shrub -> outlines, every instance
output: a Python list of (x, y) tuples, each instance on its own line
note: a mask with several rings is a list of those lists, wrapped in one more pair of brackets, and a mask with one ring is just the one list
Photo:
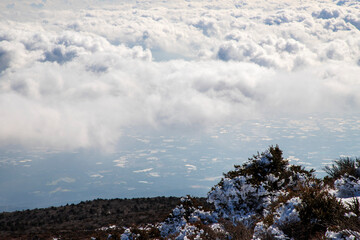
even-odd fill
[(342, 198), (355, 197), (360, 195), (360, 179), (354, 177), (350, 175), (345, 174), (345, 175), (341, 177), (334, 182), (334, 187), (336, 191), (336, 196)]
[(328, 174), (331, 179), (334, 180), (338, 179), (342, 176), (347, 175), (345, 174), (350, 175), (357, 178), (360, 178), (360, 159), (356, 157), (357, 158), (353, 158), (345, 157), (346, 158), (341, 158), (337, 160), (330, 166), (328, 166), (324, 167), (324, 171)]
[(197, 226), (199, 223), (204, 224), (209, 224), (213, 223), (217, 221), (216, 216), (211, 213), (213, 212), (204, 211), (202, 207), (199, 202), (189, 196), (188, 196), (181, 199), (181, 204), (176, 207), (165, 221), (160, 224), (159, 229), (162, 237), (174, 236), (175, 237), (181, 239), (181, 236), (191, 236), (201, 234)]
[(250, 226), (257, 222), (264, 214), (264, 210), (270, 206), (273, 201), (274, 203), (281, 194), (289, 189), (296, 191), (303, 185), (309, 184), (317, 181), (313, 174), (314, 170), (308, 171), (300, 166), (290, 166), (287, 160), (283, 158), (281, 149), (277, 146), (270, 146), (268, 150), (260, 154), (255, 155), (242, 165), (235, 165), (235, 170), (229, 172), (225, 174), (223, 179), (216, 185), (212, 189), (208, 194), (208, 201), (214, 204), (216, 210), (220, 216), (232, 220), (234, 223), (240, 221), (246, 225)]
[(323, 188), (322, 190), (323, 184), (316, 184), (314, 185), (301, 187), (300, 191), (294, 192), (289, 192), (284, 196), (278, 199), (268, 213), (264, 220), (258, 223), (255, 228), (254, 239), (294, 239), (299, 240), (318, 239), (325, 236), (326, 231), (330, 228), (337, 229), (335, 230), (343, 229), (345, 218), (346, 209), (336, 197)]
[(334, 161), (333, 165), (324, 167), (325, 172), (329, 175), (324, 178), (324, 183), (325, 183), (335, 189), (335, 195), (340, 198), (346, 198), (351, 197), (360, 196), (360, 159), (356, 157), (354, 158), (345, 157)]
[(298, 209), (301, 221), (301, 224), (303, 231), (301, 235), (303, 237), (297, 239), (308, 239), (312, 236), (319, 234), (319, 233), (324, 234), (329, 227), (340, 226), (343, 220), (346, 209), (336, 197), (332, 195), (327, 191), (322, 189), (322, 185), (318, 185), (310, 188), (302, 188), (301, 195), (302, 203)]

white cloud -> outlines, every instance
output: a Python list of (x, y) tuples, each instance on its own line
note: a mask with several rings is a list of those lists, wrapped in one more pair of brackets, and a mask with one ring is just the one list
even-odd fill
[(160, 177), (160, 174), (156, 172), (150, 172), (148, 175), (152, 177)]
[(54, 190), (49, 192), (49, 194), (52, 194), (60, 192), (70, 192), (71, 190), (70, 189), (66, 189), (59, 187), (55, 189)]
[(191, 185), (190, 188), (197, 189), (210, 189), (210, 187), (209, 186), (197, 185)]
[(214, 177), (207, 177), (203, 179), (200, 180), (202, 181), (217, 181), (221, 179), (223, 177), (221, 176), (216, 176)]
[(144, 181), (138, 181), (138, 183), (149, 184), (154, 184), (152, 182)]
[(287, 159), (290, 161), (294, 162), (294, 161), (298, 162), (300, 159), (294, 156), (289, 156)]
[(195, 165), (187, 164), (184, 166), (187, 167), (188, 171), (189, 172), (198, 170), (197, 169), (197, 167)]
[(126, 157), (121, 157), (120, 159), (114, 160), (112, 161), (116, 163), (115, 166), (119, 167), (124, 168), (128, 162), (126, 159)]
[(143, 173), (148, 172), (153, 170), (153, 168), (149, 168), (145, 169), (132, 171), (135, 173)]
[(30, 159), (23, 159), (25, 160), (21, 160), (18, 162), (23, 163), (32, 162), (32, 160)]
[(68, 177), (63, 177), (48, 183), (45, 185), (57, 185), (61, 182), (68, 183), (73, 183), (77, 180), (76, 179)]
[[(12, 1), (1, 1), (0, 6), (6, 12), (0, 19), (0, 85), (0, 147), (14, 144), (29, 147), (40, 146), (70, 150), (78, 148), (99, 148), (111, 151), (122, 136), (123, 129), (129, 126), (150, 128), (175, 127), (195, 129), (208, 127), (216, 122), (241, 120), (280, 114), (307, 114), (313, 112), (337, 112), (357, 110), (360, 106), (358, 77), (360, 73), (360, 19), (357, 1), (343, 1), (343, 5), (329, 0), (320, 2), (308, 1), (294, 1), (287, 3), (277, 0), (269, 1), (260, 5), (250, 0), (235, 6), (233, 1), (212, 2), (160, 1), (142, 2), (128, 1), (114, 4), (108, 0), (101, 4), (95, 0), (74, 3), (59, 1), (22, 1), (10, 5)], [(125, 167), (126, 161), (122, 160), (116, 163), (118, 167)]]
[(147, 160), (152, 161), (157, 161), (160, 159), (157, 157), (148, 157)]
[(100, 179), (104, 177), (103, 175), (99, 174), (93, 174), (89, 176), (92, 178), (100, 178)]

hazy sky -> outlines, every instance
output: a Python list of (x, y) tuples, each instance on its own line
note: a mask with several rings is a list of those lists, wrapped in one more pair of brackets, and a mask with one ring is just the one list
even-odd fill
[[(354, 117), (360, 114), (360, 2), (355, 0), (323, 1), (306, 0), (234, 1), (188, 1), (174, 0), (169, 1), (61, 0), (5, 0), (0, 2), (0, 146), (3, 162), (9, 162), (15, 156), (8, 152), (16, 149), (22, 157), (37, 148), (44, 152), (55, 151), (61, 155), (82, 151), (82, 160), (89, 152), (98, 151), (97, 162), (119, 160), (118, 164), (126, 166), (121, 151), (137, 149), (138, 142), (125, 146), (134, 132), (141, 138), (158, 139), (163, 135), (182, 137), (190, 141), (195, 133), (211, 138), (211, 132), (224, 126), (236, 126), (243, 123), (249, 124), (258, 121), (271, 123), (275, 119), (286, 118), (281, 124), (317, 116), (323, 136), (333, 137), (324, 116), (340, 116), (333, 129), (339, 129), (342, 121), (351, 122), (344, 135), (358, 130)], [(50, 172), (47, 177), (48, 186), (56, 186), (60, 183), (69, 184), (76, 182), (73, 177), (62, 176), (57, 179), (49, 179)], [(7, 164), (1, 164), (0, 171), (5, 175)], [(190, 172), (198, 170), (185, 162)], [(145, 171), (154, 173), (154, 167), (149, 166)], [(57, 187), (47, 192), (62, 192)], [(12, 186), (10, 180), (1, 186)], [(102, 179), (97, 172), (92, 178)], [(65, 162), (71, 164), (72, 155)], [(306, 136), (312, 135), (311, 131), (306, 131)], [(128, 163), (137, 161), (126, 158)], [(265, 144), (277, 144), (270, 141)]]

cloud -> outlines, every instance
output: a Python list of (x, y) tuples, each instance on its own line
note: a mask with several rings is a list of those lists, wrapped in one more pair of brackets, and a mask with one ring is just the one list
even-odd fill
[(120, 157), (122, 158), (112, 161), (116, 163), (115, 166), (119, 167), (124, 168), (128, 162), (126, 159), (126, 157)]
[(201, 181), (217, 181), (221, 179), (223, 177), (221, 176), (217, 176), (213, 177), (207, 177), (200, 180)]
[(340, 11), (336, 9), (329, 9), (325, 8), (320, 11), (318, 12), (313, 12), (312, 15), (314, 17), (322, 19), (326, 19), (337, 18), (340, 16)]
[(10, 3), (12, 4), (8, 4), (7, 3), (6, 8), (10, 9), (13, 9), (15, 7), (15, 3)]
[(52, 194), (62, 192), (71, 192), (71, 190), (70, 189), (66, 189), (59, 187), (55, 189), (54, 190), (49, 192), (49, 194)]
[(152, 177), (160, 177), (160, 174), (156, 172), (150, 172), (148, 175)]
[(45, 185), (50, 185), (50, 186), (54, 185), (58, 185), (60, 182), (69, 183), (74, 183), (76, 180), (73, 178), (67, 177), (63, 177), (48, 183)]
[(197, 170), (197, 167), (195, 165), (187, 164), (184, 166), (188, 168), (187, 169), (188, 172), (195, 171)]
[(99, 174), (93, 174), (89, 176), (92, 178), (100, 178), (100, 179), (104, 177), (103, 175)]
[(143, 181), (138, 181), (138, 183), (149, 184), (153, 184), (153, 182)]
[(149, 168), (145, 169), (132, 171), (135, 173), (143, 173), (148, 172), (153, 170), (153, 168)]
[(210, 187), (209, 186), (199, 185), (193, 185), (189, 186), (190, 188), (195, 189), (210, 189)]
[(44, 7), (44, 4), (42, 3), (31, 3), (30, 5), (31, 7), (40, 9)]
[[(286, 8), (277, 9), (285, 4), (281, 1), (272, 0), (259, 7), (253, 2), (236, 6), (231, 2), (216, 3), (194, 2), (190, 3), (177, 1), (165, 2), (154, 1), (162, 7), (155, 8), (145, 3), (128, 2), (114, 5), (112, 1), (91, 6), (94, 1), (80, 1), (76, 3), (29, 1), (19, 1), (0, 18), (0, 80), (0, 146), (17, 145), (28, 147), (41, 146), (68, 150), (80, 148), (99, 148), (106, 151), (115, 148), (125, 129), (129, 127), (142, 127), (150, 129), (169, 128), (204, 129), (218, 122), (237, 122), (241, 120), (285, 114), (307, 114), (313, 112), (333, 112), (353, 111), (359, 108), (360, 103), (358, 82), (360, 45), (359, 26), (360, 18), (356, 8), (357, 1), (344, 1), (342, 5), (331, 1), (320, 2), (305, 1), (300, 5), (296, 2), (287, 3)], [(118, 159), (115, 166), (125, 167), (127, 160)], [(4, 8), (12, 2), (5, 1), (0, 4), (0, 8)], [(27, 13), (19, 19), (18, 11)], [(42, 8), (29, 7), (33, 3)]]
[(25, 160), (21, 160), (18, 162), (23, 163), (32, 162), (32, 160), (30, 159), (23, 159)]

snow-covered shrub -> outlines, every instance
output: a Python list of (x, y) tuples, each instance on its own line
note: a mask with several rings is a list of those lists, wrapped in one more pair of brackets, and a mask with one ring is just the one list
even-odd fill
[(360, 233), (355, 231), (352, 231), (347, 229), (338, 232), (330, 231), (328, 230), (325, 235), (326, 239), (331, 240), (355, 240), (360, 239)]
[[(358, 197), (356, 198), (352, 198), (351, 201), (347, 201), (346, 206), (346, 207), (349, 211), (345, 216), (349, 218), (352, 217), (356, 217), (360, 220), (360, 198)], [(360, 226), (360, 221), (359, 223)]]
[(299, 197), (294, 197), (283, 203), (282, 201), (278, 204), (273, 212), (268, 212), (268, 216), (265, 217), (264, 221), (258, 222), (255, 227), (254, 232), (253, 239), (263, 239), (269, 237), (276, 239), (289, 239), (287, 235), (283, 232), (290, 229), (294, 230), (294, 228), (300, 221), (299, 213), (297, 209), (300, 205), (302, 201)]
[(121, 236), (120, 239), (123, 240), (131, 240), (133, 239), (133, 235), (134, 235), (131, 231), (131, 229), (127, 228)]
[(208, 193), (208, 202), (215, 204), (215, 209), (219, 216), (232, 220), (234, 223), (241, 222), (248, 226), (255, 224), (260, 218), (264, 216), (264, 211), (271, 203), (276, 201), (280, 195), (286, 194), (286, 191), (290, 188), (294, 191), (298, 190), (303, 186), (315, 181), (313, 171), (307, 171), (300, 166), (290, 166), (287, 160), (282, 157), (282, 152), (278, 146), (272, 147), (260, 154), (255, 155), (242, 165), (235, 165), (235, 170), (229, 172), (225, 174), (223, 179)]
[(190, 236), (197, 238), (201, 238), (199, 236), (205, 232), (197, 226), (203, 224), (211, 224), (217, 222), (217, 214), (212, 212), (203, 210), (202, 208), (195, 205), (191, 197), (188, 196), (181, 199), (181, 205), (177, 206), (166, 220), (160, 224), (159, 229), (162, 237), (166, 238), (170, 236), (176, 239), (185, 239)]
[(346, 209), (338, 199), (325, 188), (324, 189), (322, 184), (308, 186), (302, 187), (301, 186), (300, 191), (294, 192), (290, 190), (286, 195), (279, 197), (278, 201), (273, 203), (271, 207), (267, 209), (266, 217), (255, 226), (253, 238), (258, 239), (270, 238), (273, 239), (295, 239), (304, 240), (323, 237), (328, 228), (332, 228), (341, 229), (344, 225)]
[[(341, 219), (339, 224), (336, 229), (331, 229), (334, 233), (338, 234), (335, 236), (343, 236), (333, 239), (351, 239), (349, 235), (344, 235), (345, 232), (348, 231), (360, 232), (360, 205), (359, 201), (360, 195), (360, 158), (350, 158), (346, 157), (335, 161), (332, 165), (324, 168), (328, 175), (328, 176), (324, 178), (324, 182), (328, 184), (332, 189), (333, 187), (332, 193), (345, 207), (345, 212)], [(360, 239), (360, 235), (359, 237), (354, 239)]]
[(316, 234), (324, 234), (328, 228), (333, 227), (338, 227), (342, 225), (344, 220), (344, 216), (346, 212), (346, 209), (342, 203), (325, 188), (324, 188), (323, 184), (320, 184), (316, 186), (309, 187), (302, 189), (300, 196), (302, 202), (299, 207), (297, 207), (301, 221), (299, 226), (301, 226), (303, 238), (300, 239), (308, 239)]
[(284, 233), (284, 232), (277, 227), (270, 226), (266, 226), (263, 222), (258, 222), (255, 227), (254, 232), (252, 239), (256, 240), (271, 239), (285, 240), (290, 239)]
[[(208, 195), (208, 202), (214, 205), (214, 211), (206, 211), (196, 205), (190, 197), (183, 198), (181, 205), (177, 206), (166, 220), (159, 225), (160, 235), (166, 239), (256, 239), (292, 239), (296, 240), (315, 239), (332, 239), (331, 237), (337, 236), (333, 239), (351, 239), (354, 234), (360, 231), (360, 204), (358, 200), (346, 207), (344, 202), (339, 200), (338, 196), (360, 195), (360, 177), (349, 175), (348, 172), (357, 173), (359, 168), (358, 160), (337, 162), (331, 170), (333, 182), (329, 185), (314, 176), (314, 170), (308, 171), (301, 166), (291, 165), (282, 156), (282, 152), (278, 146), (272, 146), (263, 153), (255, 155), (242, 165), (235, 165), (235, 169), (225, 174), (219, 183), (212, 188)], [(349, 235), (345, 235), (349, 231), (353, 232)]]
[(234, 222), (239, 221), (243, 222), (248, 225), (251, 225), (255, 219), (252, 218), (256, 215), (256, 211), (261, 211), (268, 202), (267, 196), (269, 195), (268, 193), (262, 185), (257, 188), (247, 182), (250, 177), (241, 176), (237, 176), (232, 179), (224, 178), (220, 184), (214, 187), (208, 195), (208, 202), (214, 203), (216, 210), (220, 215), (220, 216), (225, 218), (230, 219)]
[(330, 166), (328, 166), (324, 167), (325, 172), (329, 175), (327, 177), (334, 181), (346, 175), (352, 176), (358, 179), (360, 179), (360, 159), (358, 158), (353, 158), (345, 157), (334, 161), (334, 163)]
[(185, 218), (185, 212), (186, 212), (183, 206), (181, 205), (176, 207), (167, 219), (162, 223), (161, 224), (159, 229), (162, 237), (165, 237), (178, 232), (187, 224), (187, 220)]
[(284, 204), (280, 204), (276, 211), (274, 215), (274, 224), (277, 226), (281, 226), (283, 225), (295, 223), (300, 221), (299, 214), (299, 213), (296, 208), (296, 207), (300, 206), (301, 202), (302, 202), (300, 198), (298, 197), (294, 197), (289, 200)]
[(344, 198), (360, 196), (360, 178), (356, 178), (353, 176), (346, 174), (345, 175), (340, 177), (339, 179), (335, 180), (334, 185), (336, 192), (336, 196), (340, 198)]

